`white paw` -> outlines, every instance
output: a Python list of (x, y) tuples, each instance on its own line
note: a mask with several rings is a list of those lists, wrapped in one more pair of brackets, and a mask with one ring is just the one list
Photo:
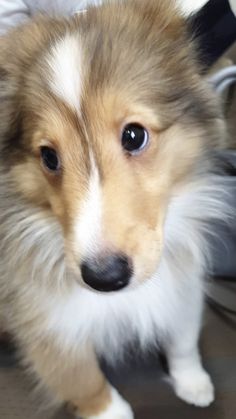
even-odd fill
[(199, 370), (179, 372), (173, 377), (174, 381), (174, 388), (177, 396), (186, 402), (193, 405), (201, 407), (206, 407), (210, 405), (214, 400), (214, 389), (213, 385), (209, 376), (203, 369), (199, 369)]
[(113, 387), (111, 390), (112, 399), (111, 402), (107, 408), (106, 409), (106, 410), (99, 414), (94, 416), (90, 416), (85, 419), (133, 419), (134, 417), (132, 410), (130, 406), (119, 394)]

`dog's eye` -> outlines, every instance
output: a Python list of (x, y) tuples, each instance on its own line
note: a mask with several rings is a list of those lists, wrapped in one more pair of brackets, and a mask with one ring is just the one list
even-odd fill
[(59, 158), (56, 151), (52, 148), (46, 146), (42, 146), (40, 150), (41, 152), (41, 157), (44, 167), (48, 170), (52, 172), (57, 172), (59, 171), (61, 166)]
[(122, 134), (122, 144), (123, 148), (131, 154), (136, 154), (140, 152), (145, 148), (148, 143), (149, 139), (149, 135), (146, 129), (141, 125), (136, 123), (132, 123), (125, 126), (125, 127)]

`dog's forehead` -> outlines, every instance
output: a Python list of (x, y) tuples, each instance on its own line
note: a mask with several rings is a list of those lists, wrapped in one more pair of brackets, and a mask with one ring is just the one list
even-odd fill
[[(142, 15), (135, 16), (131, 21), (129, 17), (119, 15), (116, 20), (113, 13), (110, 17), (108, 9), (107, 13), (88, 12), (82, 19), (82, 24), (78, 23), (76, 27), (72, 27), (51, 45), (50, 50), (47, 54), (46, 59), (47, 70), (46, 75), (48, 87), (50, 92), (65, 103), (79, 115), (84, 114), (84, 105), (96, 98), (104, 96), (104, 92), (113, 90), (114, 94), (123, 92), (126, 97), (152, 107), (158, 104), (161, 108), (168, 101), (168, 107), (172, 99), (178, 97), (180, 88), (180, 79), (185, 71), (183, 67), (177, 71), (178, 67), (182, 66), (183, 59), (178, 59), (178, 56), (183, 56), (185, 48), (181, 40), (174, 47), (170, 29), (149, 28), (151, 17), (142, 20)], [(174, 66), (177, 72), (173, 71)]]
[[(48, 70), (46, 76), (47, 89), (52, 96), (56, 98), (58, 104), (64, 104), (67, 111), (64, 116), (68, 119), (67, 114), (74, 114), (79, 123), (82, 122), (87, 132), (93, 131), (101, 127), (110, 129), (112, 125), (130, 115), (140, 113), (140, 109), (145, 109), (144, 102), (149, 93), (149, 89), (141, 91), (137, 85), (137, 80), (131, 84), (126, 74), (121, 80), (118, 74), (111, 75), (111, 66), (105, 65), (107, 73), (107, 83), (101, 80), (102, 76), (93, 64), (88, 65), (88, 52), (85, 52), (83, 42), (80, 35), (78, 34), (66, 34), (63, 38), (58, 40), (51, 48), (49, 53), (46, 58)], [(135, 77), (135, 69), (133, 69), (133, 74)]]
[[(184, 103), (192, 102), (191, 80), (195, 71), (187, 59), (188, 51), (185, 37), (181, 35), (183, 31), (182, 21), (173, 15), (173, 10), (165, 16), (166, 8), (155, 10), (153, 1), (153, 9), (155, 16), (143, 9), (139, 12), (121, 7), (117, 9), (111, 4), (103, 8), (89, 10), (73, 27), (73, 25), (51, 45), (46, 61), (48, 70), (46, 75), (48, 88), (51, 93), (68, 106), (86, 126), (86, 130), (103, 126), (107, 129), (127, 103), (134, 103), (153, 110), (157, 116), (162, 128), (176, 120), (183, 111)], [(114, 10), (118, 13), (114, 17)], [(180, 99), (185, 96), (185, 101)]]

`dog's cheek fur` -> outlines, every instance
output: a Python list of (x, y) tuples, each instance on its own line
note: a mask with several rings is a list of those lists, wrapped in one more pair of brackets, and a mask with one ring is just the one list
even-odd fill
[(33, 161), (27, 157), (23, 163), (19, 163), (13, 166), (10, 172), (10, 174), (12, 181), (15, 186), (16, 192), (18, 191), (22, 196), (26, 198), (30, 206), (30, 203), (41, 206), (49, 206), (50, 203), (47, 197), (51, 195), (52, 191), (49, 186), (48, 182), (42, 174), (42, 170), (39, 165), (37, 161)]

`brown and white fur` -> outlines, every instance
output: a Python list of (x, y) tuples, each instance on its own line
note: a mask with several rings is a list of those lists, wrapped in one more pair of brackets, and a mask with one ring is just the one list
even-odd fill
[[(114, 363), (128, 343), (138, 339), (142, 350), (159, 343), (166, 353), (175, 392), (181, 399), (198, 406), (207, 406), (213, 401), (214, 391), (210, 378), (201, 365), (198, 343), (203, 304), (203, 280), (206, 269), (208, 249), (205, 234), (210, 220), (225, 219), (225, 192), (220, 177), (213, 174), (212, 150), (220, 146), (224, 138), (224, 126), (217, 101), (196, 64), (194, 48), (188, 35), (184, 21), (171, 1), (116, 0), (97, 8), (89, 8), (87, 12), (69, 20), (40, 17), (29, 24), (13, 31), (0, 41), (0, 298), (1, 315), (7, 329), (15, 336), (27, 364), (58, 402), (69, 402), (84, 419), (129, 419), (134, 417), (130, 407), (108, 383), (99, 368), (97, 355), (101, 355)], [(131, 284), (122, 290), (110, 293), (100, 293), (86, 287), (81, 278), (80, 265), (84, 258), (101, 260), (114, 251), (127, 255), (134, 265)], [(121, 147), (121, 133), (124, 125), (131, 122), (139, 123), (149, 131), (149, 146), (138, 155), (127, 155)], [(62, 162), (62, 171), (57, 175), (47, 172), (41, 161), (39, 148), (47, 144), (56, 149)]]

